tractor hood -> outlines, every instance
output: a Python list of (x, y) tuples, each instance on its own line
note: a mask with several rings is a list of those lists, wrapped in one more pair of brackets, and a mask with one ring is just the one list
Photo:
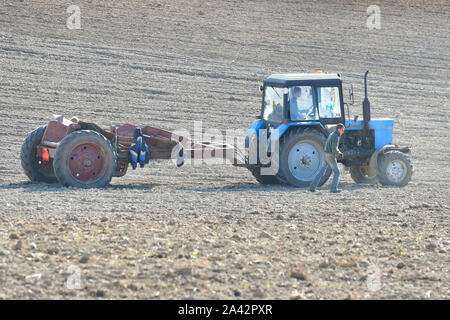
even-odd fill
[[(394, 124), (394, 120), (390, 119), (373, 119), (369, 121), (369, 130), (374, 130), (375, 144), (375, 149), (378, 149), (386, 145), (391, 145), (392, 143), (393, 130)], [(364, 120), (352, 121), (347, 120), (345, 123), (346, 130), (362, 130), (364, 126)]]

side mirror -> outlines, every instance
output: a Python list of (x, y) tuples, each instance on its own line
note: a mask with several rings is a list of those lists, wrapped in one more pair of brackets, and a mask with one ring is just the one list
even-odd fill
[(350, 102), (349, 104), (353, 105), (354, 103), (354, 96), (353, 89), (353, 85), (351, 85), (351, 88), (349, 90), (349, 98)]
[(259, 91), (263, 91), (263, 85), (260, 85), (259, 89), (261, 90)]

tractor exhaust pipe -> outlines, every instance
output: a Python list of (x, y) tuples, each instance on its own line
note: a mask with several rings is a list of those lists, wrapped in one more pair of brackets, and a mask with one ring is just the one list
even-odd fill
[(363, 113), (364, 129), (367, 130), (368, 130), (369, 126), (369, 121), (371, 120), (370, 103), (368, 98), (367, 87), (367, 76), (369, 72), (368, 70), (365, 72), (364, 79), (365, 97), (363, 101)]

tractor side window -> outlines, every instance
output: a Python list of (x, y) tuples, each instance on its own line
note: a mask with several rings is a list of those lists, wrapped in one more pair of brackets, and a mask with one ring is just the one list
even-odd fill
[(340, 102), (339, 91), (337, 87), (320, 87), (317, 89), (318, 103), (319, 113), (321, 118), (341, 118), (341, 109)]
[(308, 120), (318, 120), (318, 115), (314, 106), (312, 94), (312, 88), (309, 86), (296, 86), (289, 88), (289, 96), (290, 114), (291, 120), (295, 121)]
[(265, 88), (264, 105), (263, 119), (270, 121), (277, 121), (281, 122), (283, 115), (283, 88), (271, 87), (269, 86)]

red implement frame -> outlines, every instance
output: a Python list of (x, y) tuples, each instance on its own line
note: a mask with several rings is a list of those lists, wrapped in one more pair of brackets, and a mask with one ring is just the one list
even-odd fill
[[(128, 151), (133, 139), (134, 131), (137, 126), (129, 124), (125, 124), (119, 127), (111, 126), (108, 131), (101, 128), (97, 124), (80, 121), (74, 118), (73, 121), (67, 119), (62, 116), (58, 116), (55, 120), (49, 122), (46, 129), (40, 144), (37, 148), (37, 157), (43, 158), (44, 153), (48, 154), (50, 163), (52, 161), (57, 147), (63, 138), (75, 131), (80, 130), (91, 130), (99, 132), (107, 138), (115, 148), (117, 155), (117, 167), (115, 175), (117, 177), (125, 175), (129, 164), (128, 155)], [(146, 126), (141, 128), (145, 140), (151, 152), (151, 159), (169, 159), (177, 157), (177, 153), (183, 148), (186, 159), (206, 159), (217, 158), (228, 159), (234, 166), (244, 166), (244, 162), (237, 157), (238, 151), (235, 147), (231, 145), (212, 142), (194, 142), (184, 137), (173, 134), (172, 132), (149, 126)]]

